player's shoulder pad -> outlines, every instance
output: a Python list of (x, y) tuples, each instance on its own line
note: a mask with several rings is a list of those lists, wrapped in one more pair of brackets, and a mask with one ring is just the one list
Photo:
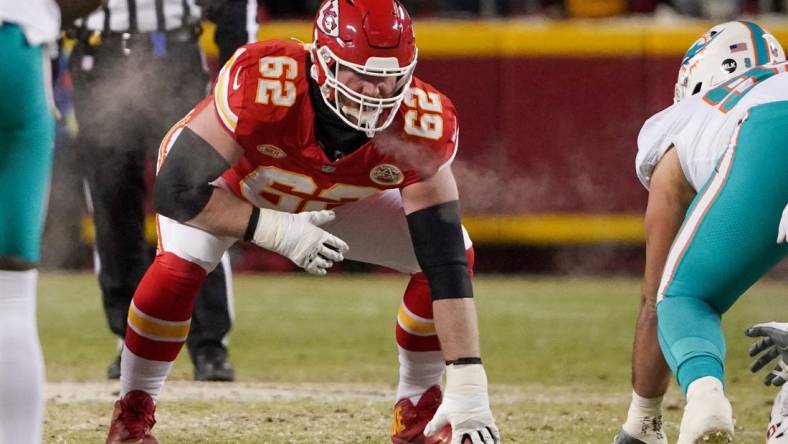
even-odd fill
[(448, 118), (456, 121), (457, 113), (453, 103), (448, 96), (443, 93), (434, 86), (414, 76), (410, 86), (403, 101), (403, 108), (408, 109), (420, 109), (440, 113), (444, 118), (444, 120)]
[[(407, 141), (416, 143), (424, 152), (421, 157), (425, 154), (429, 154), (429, 160), (425, 163), (433, 166), (434, 171), (441, 167), (450, 163), (456, 154), (458, 143), (458, 121), (456, 109), (450, 99), (436, 88), (415, 76), (403, 100), (399, 113), (402, 118), (402, 133)], [(421, 160), (419, 162), (422, 167), (426, 164)]]
[(294, 41), (270, 40), (247, 44), (237, 50), (220, 71), (213, 94), (214, 103), (219, 119), (229, 132), (235, 134), (241, 120), (250, 120), (275, 121), (286, 117), (290, 108), (296, 105), (308, 91), (306, 67), (307, 49), (303, 44)]
[(636, 172), (639, 179), (645, 188), (649, 190), (651, 177), (653, 171), (666, 152), (675, 144), (678, 133), (692, 117), (693, 113), (704, 108), (701, 95), (696, 95), (673, 104), (650, 117), (642, 126), (637, 139), (638, 151), (635, 163)]

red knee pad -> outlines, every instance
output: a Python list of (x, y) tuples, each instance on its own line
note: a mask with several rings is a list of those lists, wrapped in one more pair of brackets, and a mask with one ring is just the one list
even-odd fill
[[(420, 272), (412, 275), (403, 297), (402, 305), (407, 312), (425, 320), (433, 320), (432, 299), (429, 283), (424, 273)], [(398, 345), (406, 350), (415, 351), (440, 351), (440, 346), (436, 333), (428, 334), (414, 334), (408, 331), (400, 325), (403, 319), (399, 319), (396, 328), (396, 337)], [(474, 253), (472, 247), (466, 250), (467, 258), (468, 256), (469, 272), (473, 277)], [(414, 327), (418, 328), (418, 322), (416, 322)]]
[(206, 271), (198, 265), (181, 258), (171, 253), (165, 253), (157, 256), (141, 280), (133, 297), (126, 334), (125, 344), (135, 355), (148, 359), (163, 361), (173, 361), (182, 347), (185, 337), (188, 333), (188, 324), (191, 318), (194, 301), (206, 277)]

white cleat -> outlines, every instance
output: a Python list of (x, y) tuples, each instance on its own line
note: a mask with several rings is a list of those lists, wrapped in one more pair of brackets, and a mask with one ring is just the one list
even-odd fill
[(679, 436), (677, 444), (724, 444), (733, 441), (734, 433), (734, 426), (731, 405), (724, 394), (721, 382), (717, 379), (712, 377), (704, 377), (692, 382), (688, 388), (687, 401), (681, 423)]
[(766, 435), (767, 439), (766, 444), (788, 444), (788, 409), (784, 400), (786, 388), (784, 387), (775, 399), (770, 416), (770, 420)]
[(772, 417), (767, 432), (767, 439), (766, 444), (788, 444), (788, 418), (781, 416), (776, 417)]

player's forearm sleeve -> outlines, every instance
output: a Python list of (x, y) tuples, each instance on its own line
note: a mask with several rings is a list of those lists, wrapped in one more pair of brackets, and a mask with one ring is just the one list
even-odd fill
[(210, 184), (229, 168), (227, 161), (204, 140), (186, 126), (181, 132), (171, 147), (154, 183), (153, 200), (154, 209), (157, 213), (182, 223), (193, 219), (204, 209), (213, 193), (213, 188)]
[(429, 282), (433, 300), (441, 299), (473, 297), (473, 293), (461, 225), (459, 201), (452, 201), (419, 210), (407, 215), (407, 220), (417, 259)]

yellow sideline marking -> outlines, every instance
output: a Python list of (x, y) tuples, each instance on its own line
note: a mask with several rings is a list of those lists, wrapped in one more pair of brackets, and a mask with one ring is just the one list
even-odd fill
[[(639, 245), (643, 243), (644, 232), (641, 214), (619, 213), (558, 213), (552, 214), (500, 215), (463, 215), (463, 222), (474, 242), (480, 244), (555, 246), (578, 245), (614, 244)], [(92, 218), (87, 216), (82, 221), (82, 239), (90, 245), (95, 243), (95, 233)], [(157, 243), (156, 223), (152, 214), (146, 218), (145, 229), (146, 241), (153, 246)]]
[(515, 215), (511, 216), (491, 215), (485, 216), (473, 215), (463, 216), (463, 222), (473, 242), (480, 244), (553, 246), (569, 245), (622, 244), (638, 245), (643, 243), (643, 231), (642, 214), (566, 214), (553, 214)]
[[(664, 55), (681, 56), (700, 35), (713, 25), (710, 21), (684, 20), (672, 25), (659, 25), (650, 20), (630, 19), (549, 21), (527, 20), (458, 20), (416, 19), (414, 24), (420, 55), (428, 57), (483, 57), (536, 55), (541, 56), (589, 56)], [(289, 20), (285, 21), (270, 21), (261, 25), (257, 36), (258, 40), (296, 38), (305, 42), (312, 41), (312, 24), (308, 21)], [(761, 23), (782, 43), (788, 42), (788, 25), (778, 21)], [(214, 26), (207, 22), (200, 40), (209, 56), (216, 56), (217, 51), (213, 41)]]

